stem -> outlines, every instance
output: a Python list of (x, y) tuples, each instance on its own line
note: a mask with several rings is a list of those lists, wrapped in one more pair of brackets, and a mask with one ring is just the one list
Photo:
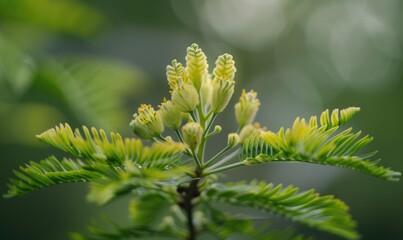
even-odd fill
[(197, 118), (198, 119), (195, 114), (193, 110), (192, 112), (189, 112), (190, 115), (193, 121), (193, 122), (197, 122)]
[(217, 115), (218, 114), (214, 113), (213, 114), (204, 132), (203, 137), (204, 138), (205, 138), (214, 121)]
[(240, 150), (238, 148), (237, 150), (233, 152), (215, 164), (208, 168), (211, 170), (218, 167), (231, 160), (238, 154)]
[(210, 165), (217, 159), (227, 152), (227, 151), (231, 149), (232, 148), (229, 148), (228, 146), (226, 147), (219, 152), (204, 164), (204, 168), (206, 168)]
[[(204, 128), (204, 131), (201, 143), (200, 143), (198, 151), (198, 156), (201, 161), (202, 166), (204, 162), (204, 154), (206, 142), (207, 139), (206, 136), (215, 119), (217, 115), (218, 114), (214, 113), (213, 114), (210, 120), (207, 125), (208, 126)], [(203, 120), (203, 126), (202, 124), (203, 128), (205, 124), (205, 120), (204, 117), (200, 119)]]
[(219, 168), (213, 169), (209, 171), (208, 170), (204, 173), (204, 177), (205, 176), (221, 172), (231, 169), (235, 168), (246, 165), (242, 162), (235, 162), (237, 163), (230, 164)]
[(164, 142), (168, 141), (161, 135), (160, 134), (157, 138), (163, 141)]
[(196, 169), (195, 171), (196, 179), (195, 179), (191, 182), (190, 183), (188, 187), (182, 189), (178, 188), (178, 192), (182, 195), (182, 199), (178, 204), (185, 212), (187, 220), (188, 235), (186, 239), (189, 240), (195, 240), (196, 238), (197, 233), (194, 225), (193, 218), (193, 211), (194, 205), (192, 202), (193, 199), (198, 197), (200, 194), (200, 192), (198, 188), (198, 184), (202, 175), (202, 173), (200, 169)]

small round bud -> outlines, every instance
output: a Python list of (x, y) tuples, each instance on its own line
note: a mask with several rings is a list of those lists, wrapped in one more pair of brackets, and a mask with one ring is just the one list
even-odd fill
[(228, 140), (227, 145), (230, 149), (231, 148), (238, 144), (240, 140), (240, 138), (238, 134), (236, 133), (230, 133), (228, 136)]
[(216, 133), (220, 133), (222, 131), (222, 127), (220, 125), (216, 125), (214, 128), (213, 132)]
[(255, 117), (260, 105), (260, 101), (257, 98), (257, 93), (252, 90), (247, 93), (244, 89), (243, 91), (239, 101), (235, 106), (235, 113), (236, 119), (238, 123), (241, 128), (248, 124), (252, 123)]
[(147, 105), (143, 104), (138, 109), (138, 114), (133, 114), (133, 119), (130, 123), (130, 126), (133, 132), (139, 137), (143, 139), (151, 139), (160, 135), (164, 131), (164, 127), (162, 119), (160, 113), (150, 106), (152, 105)]
[(199, 97), (198, 93), (196, 89), (193, 85), (189, 84), (183, 84), (183, 85), (174, 90), (172, 94), (172, 101), (177, 108), (181, 112), (192, 112), (196, 107), (199, 103)]
[(215, 113), (219, 113), (223, 111), (228, 104), (234, 92), (234, 86), (235, 82), (231, 80), (217, 79), (213, 81), (212, 90), (211, 111)]
[(200, 125), (199, 123), (193, 122), (189, 122), (182, 127), (182, 132), (184, 140), (184, 142), (188, 145), (190, 149), (195, 150), (196, 150), (200, 143), (202, 139), (203, 133), (203, 129)]
[(182, 122), (181, 112), (179, 110), (173, 103), (172, 101), (164, 99), (163, 103), (159, 106), (160, 108), (159, 110), (165, 126), (171, 129), (175, 130), (179, 128)]

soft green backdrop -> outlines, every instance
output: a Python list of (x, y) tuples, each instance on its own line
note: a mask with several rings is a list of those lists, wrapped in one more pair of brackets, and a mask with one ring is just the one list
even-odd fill
[[(183, 62), (186, 47), (195, 41), (201, 46), (209, 58), (210, 67), (218, 55), (224, 52), (232, 53), (237, 63), (236, 92), (233, 103), (237, 101), (242, 88), (257, 90), (262, 105), (257, 120), (275, 131), (281, 126), (289, 126), (297, 116), (307, 117), (328, 108), (340, 108), (359, 105), (363, 110), (353, 121), (353, 126), (375, 137), (371, 149), (378, 149), (384, 165), (403, 172), (402, 148), (403, 128), (401, 123), (403, 115), (403, 3), (399, 0), (347, 0), (333, 1), (314, 0), (302, 1), (280, 0), (164, 0), (154, 1), (58, 0), (0, 0), (0, 192), (5, 193), (7, 179), (12, 176), (12, 170), (30, 160), (38, 160), (52, 154), (62, 154), (35, 142), (35, 135), (61, 122), (68, 122), (77, 127), (84, 124), (121, 132), (126, 136), (131, 136), (128, 126), (130, 116), (142, 102), (156, 106), (168, 92), (165, 76), (165, 67), (174, 57)], [(303, 189), (315, 188), (323, 194), (334, 194), (350, 205), (353, 216), (359, 223), (359, 229), (365, 239), (400, 239), (403, 234), (403, 183), (386, 182), (348, 170), (300, 164), (271, 164), (228, 173), (226, 180), (258, 178), (279, 183), (293, 184)], [(44, 240), (67, 239), (67, 232), (83, 231), (86, 224), (106, 213), (122, 223), (126, 220), (124, 199), (102, 208), (85, 203), (86, 186), (72, 184), (44, 189), (17, 199), (0, 199), (0, 239), (11, 240), (39, 239)], [(218, 119), (227, 133), (236, 127), (231, 106), (226, 114)], [(318, 239), (333, 239), (333, 236), (319, 235)], [(224, 138), (216, 137), (217, 142), (224, 145)], [(299, 226), (295, 226), (308, 234), (313, 233)]]

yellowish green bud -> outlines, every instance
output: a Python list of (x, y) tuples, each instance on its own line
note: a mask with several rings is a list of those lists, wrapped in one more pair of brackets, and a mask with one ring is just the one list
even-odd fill
[(233, 60), (233, 56), (227, 53), (226, 54), (220, 55), (216, 61), (216, 65), (213, 71), (215, 78), (215, 79), (234, 80), (236, 70), (235, 65), (235, 61)]
[(181, 63), (177, 62), (176, 58), (175, 60), (172, 61), (172, 65), (168, 65), (166, 68), (166, 72), (168, 83), (171, 89), (173, 90), (179, 87), (181, 81), (182, 82), (186, 82), (187, 80), (186, 70), (182, 65)]
[(201, 89), (201, 85), (207, 76), (208, 70), (207, 58), (206, 57), (202, 50), (197, 44), (193, 43), (190, 47), (187, 48), (186, 63), (186, 68), (188, 75), (189, 80), (191, 81), (198, 91)]
[(223, 111), (228, 104), (234, 92), (234, 86), (235, 82), (232, 80), (216, 79), (213, 82), (212, 88), (213, 87), (211, 103), (211, 111), (215, 113), (219, 113)]
[(231, 148), (238, 144), (240, 140), (240, 138), (238, 134), (236, 133), (230, 133), (228, 136), (228, 138), (227, 147)]
[(179, 128), (182, 122), (181, 112), (179, 110), (173, 103), (172, 101), (164, 99), (163, 103), (159, 106), (160, 108), (159, 110), (165, 126), (171, 129), (175, 130)]
[(183, 84), (183, 85), (176, 89), (172, 92), (172, 101), (176, 107), (177, 107), (180, 112), (192, 112), (196, 107), (199, 103), (199, 97), (198, 92), (194, 86), (190, 84)]
[(235, 85), (234, 79), (236, 70), (232, 55), (228, 54), (224, 54), (219, 56), (216, 62), (216, 66), (213, 71), (214, 75), (214, 79), (212, 85), (213, 91), (212, 89), (211, 110), (215, 113), (219, 113), (223, 111), (232, 97), (234, 90), (234, 83)]
[(151, 105), (147, 105), (143, 104), (138, 109), (138, 113), (133, 115), (133, 119), (130, 123), (130, 126), (133, 132), (139, 137), (143, 139), (151, 139), (159, 136), (164, 131), (164, 127), (163, 122), (161, 116), (159, 112), (154, 110), (154, 109)]
[(184, 140), (184, 142), (188, 145), (190, 149), (195, 150), (196, 150), (200, 143), (202, 139), (203, 133), (203, 129), (200, 125), (199, 123), (193, 122), (189, 122), (182, 127), (182, 133)]
[(202, 101), (205, 107), (206, 106), (211, 104), (212, 90), (213, 89), (211, 75), (209, 75), (202, 83), (200, 93)]
[(239, 135), (240, 139), (240, 143), (242, 143), (249, 137), (253, 135), (258, 134), (264, 130), (264, 129), (261, 128), (259, 123), (254, 123), (256, 124), (249, 124), (243, 127)]
[(257, 93), (252, 90), (247, 93), (244, 89), (243, 91), (239, 101), (235, 106), (235, 113), (236, 119), (238, 123), (241, 128), (248, 124), (252, 123), (255, 117), (260, 105), (260, 101), (257, 98)]

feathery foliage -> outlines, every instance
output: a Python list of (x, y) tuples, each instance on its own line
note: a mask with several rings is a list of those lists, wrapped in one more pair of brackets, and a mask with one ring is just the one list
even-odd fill
[(348, 208), (342, 201), (335, 199), (331, 196), (327, 196), (321, 197), (312, 190), (307, 191), (300, 193), (298, 188), (291, 186), (283, 188), (281, 184), (276, 186), (262, 182), (252, 182), (248, 184), (240, 183), (221, 184), (217, 183), (213, 184), (206, 189), (206, 196), (211, 201), (223, 202), (239, 206), (252, 207), (258, 208), (265, 211), (277, 213), (294, 221), (302, 223), (312, 227), (331, 232), (350, 239), (355, 239), (358, 235), (354, 228), (356, 225), (347, 212)]
[(304, 119), (297, 118), (291, 128), (285, 130), (282, 128), (276, 133), (269, 131), (264, 131), (259, 134), (249, 137), (243, 144), (241, 157), (246, 165), (267, 162), (272, 162), (297, 161), (328, 165), (348, 168), (388, 180), (396, 181), (401, 173), (377, 165), (380, 159), (372, 160), (368, 159), (377, 153), (357, 154), (362, 148), (372, 141), (372, 138), (367, 135), (360, 138), (361, 132), (353, 133), (351, 128), (338, 132), (339, 128), (350, 120), (359, 110), (359, 108), (348, 108), (340, 111), (340, 117), (338, 109), (334, 110), (330, 117), (328, 109), (321, 114), (319, 125), (316, 117), (311, 117), (309, 123), (306, 123)]
[[(100, 226), (88, 227), (89, 235), (72, 234), (71, 238), (76, 240), (93, 239), (183, 239), (194, 240), (200, 235), (224, 240), (239, 235), (252, 239), (292, 239), (299, 240), (305, 238), (288, 229), (284, 231), (263, 226), (245, 216), (224, 211), (216, 204), (226, 204), (257, 209), (282, 216), (292, 221), (348, 239), (357, 239), (359, 234), (346, 204), (332, 196), (321, 196), (313, 190), (301, 191), (296, 187), (256, 181), (223, 184), (218, 181), (219, 174), (234, 168), (261, 163), (290, 161), (329, 165), (348, 168), (387, 180), (395, 181), (399, 179), (400, 173), (378, 165), (379, 160), (370, 159), (376, 152), (364, 154), (360, 150), (373, 140), (368, 136), (360, 137), (361, 131), (354, 133), (352, 128), (342, 129), (360, 109), (355, 107), (323, 112), (319, 118), (311, 117), (308, 122), (298, 117), (290, 129), (281, 128), (277, 133), (261, 128), (254, 120), (260, 105), (256, 92), (243, 90), (240, 100), (235, 106), (235, 118), (239, 127), (238, 131), (228, 134), (227, 146), (208, 160), (205, 154), (207, 140), (222, 130), (218, 124), (211, 129), (218, 114), (226, 108), (234, 92), (235, 63), (231, 55), (225, 54), (218, 57), (213, 75), (209, 74), (206, 56), (196, 43), (187, 49), (186, 67), (175, 60), (167, 68), (167, 78), (172, 99), (165, 99), (156, 111), (151, 105), (141, 105), (130, 124), (133, 132), (138, 138), (122, 138), (120, 134), (92, 128), (73, 129), (67, 124), (61, 124), (37, 136), (39, 140), (71, 155), (77, 160), (67, 159), (60, 161), (53, 157), (37, 162), (31, 162), (14, 172), (17, 177), (10, 179), (9, 190), (4, 197), (15, 197), (51, 185), (74, 182), (89, 182), (90, 189), (87, 197), (89, 201), (100, 204), (106, 204), (121, 196), (130, 196), (129, 213), (130, 224), (124, 227), (112, 222), (112, 231)], [(165, 128), (170, 128), (177, 136), (163, 136)], [(237, 156), (241, 157), (240, 161), (228, 163)]]

